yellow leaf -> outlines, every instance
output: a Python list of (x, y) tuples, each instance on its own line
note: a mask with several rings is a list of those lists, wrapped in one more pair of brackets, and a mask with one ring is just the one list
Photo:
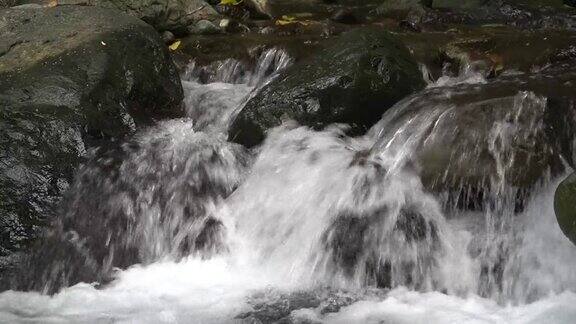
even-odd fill
[(220, 0), (220, 5), (230, 6), (234, 6), (238, 5), (244, 1), (242, 0)]
[(169, 49), (173, 51), (177, 50), (179, 47), (181, 43), (181, 42), (182, 41), (178, 40), (176, 41), (169, 46)]
[(284, 15), (279, 19), (276, 21), (276, 25), (285, 25), (292, 24), (297, 22), (295, 17), (291, 16)]
[(48, 4), (47, 6), (50, 7), (56, 7), (58, 5), (58, 1), (56, 0), (51, 0)]

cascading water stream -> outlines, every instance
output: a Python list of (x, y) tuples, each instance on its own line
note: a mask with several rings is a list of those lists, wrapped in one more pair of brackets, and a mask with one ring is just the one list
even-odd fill
[[(568, 323), (576, 317), (576, 250), (555, 223), (551, 196), (559, 178), (541, 179), (526, 196), (507, 183), (517, 157), (513, 148), (521, 144), (537, 146), (542, 127), (539, 117), (547, 99), (523, 91), (510, 100), (481, 103), (498, 112), (496, 121), (487, 126), (478, 149), (485, 147), (493, 170), (481, 185), (480, 208), (465, 210), (459, 206), (460, 192), (431, 193), (424, 184), (427, 179), (413, 158), (448, 131), (455, 108), (442, 99), (463, 91), (457, 85), (486, 82), (481, 76), (470, 74), (454, 79), (443, 78), (425, 90), (402, 101), (363, 137), (348, 138), (345, 125), (333, 125), (320, 132), (288, 122), (270, 131), (264, 143), (254, 153), (225, 140), (227, 125), (254, 90), (291, 62), (283, 51), (271, 50), (263, 53), (253, 70), (232, 59), (203, 68), (192, 64), (184, 78), (188, 119), (164, 122), (139, 134), (116, 150), (92, 153), (93, 157), (79, 172), (65, 203), (65, 213), (55, 234), (72, 257), (44, 254), (44, 258), (57, 261), (40, 268), (49, 290), (83, 281), (85, 272), (97, 272), (102, 281), (113, 280), (99, 289), (87, 282), (68, 287), (53, 296), (10, 291), (0, 294), (0, 316), (8, 321), (37, 322), (199, 322), (204, 323), (284, 321), (314, 323), (388, 322), (395, 323), (540, 323)], [(468, 163), (468, 155), (449, 156), (455, 167)], [(448, 172), (434, 181), (450, 183), (453, 175)], [(530, 127), (516, 127), (527, 120)], [(524, 199), (518, 208), (519, 194)]]

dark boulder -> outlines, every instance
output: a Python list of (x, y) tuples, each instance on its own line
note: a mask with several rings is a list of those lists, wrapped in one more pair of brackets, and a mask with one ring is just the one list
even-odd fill
[(231, 140), (249, 146), (255, 146), (263, 140), (267, 129), (280, 125), (283, 119), (293, 119), (302, 124), (318, 128), (334, 123), (346, 123), (351, 125), (353, 134), (361, 134), (378, 121), (383, 113), (395, 103), (404, 97), (424, 87), (424, 83), (421, 72), (405, 46), (388, 32), (376, 29), (358, 29), (343, 35), (334, 41), (332, 45), (322, 50), (314, 56), (291, 67), (287, 71), (264, 87), (261, 92), (248, 102), (232, 124), (229, 135)]
[(90, 147), (104, 145), (134, 132), (137, 126), (152, 124), (158, 119), (183, 115), (181, 104), (183, 96), (178, 74), (160, 37), (152, 27), (137, 19), (116, 11), (100, 8), (67, 6), (41, 9), (8, 9), (0, 12), (0, 109), (0, 246), (3, 256), (26, 248), (55, 213), (60, 198), (68, 186), (77, 167)]

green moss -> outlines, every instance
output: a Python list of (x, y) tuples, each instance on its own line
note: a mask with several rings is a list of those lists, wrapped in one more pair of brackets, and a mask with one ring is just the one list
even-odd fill
[(560, 184), (556, 190), (554, 201), (554, 208), (559, 226), (565, 235), (576, 245), (576, 173), (573, 173)]

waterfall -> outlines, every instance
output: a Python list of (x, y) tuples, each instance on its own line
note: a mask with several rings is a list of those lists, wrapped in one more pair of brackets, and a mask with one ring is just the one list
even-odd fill
[[(319, 131), (288, 122), (269, 131), (263, 145), (251, 151), (225, 140), (228, 124), (253, 93), (291, 63), (290, 56), (278, 49), (263, 51), (252, 67), (241, 61), (228, 60), (201, 67), (193, 61), (183, 76), (188, 118), (161, 123), (143, 131), (116, 148), (91, 151), (89, 159), (79, 171), (64, 204), (62, 217), (49, 237), (55, 245), (42, 248), (30, 262), (31, 272), (25, 279), (41, 278), (41, 282), (27, 282), (24, 288), (41, 288), (56, 295), (10, 291), (0, 294), (0, 316), (10, 321), (149, 322), (200, 322), (205, 323), (289, 321), (315, 323), (385, 322), (400, 323), (484, 322), (495, 323), (568, 323), (576, 317), (576, 250), (557, 226), (552, 207), (552, 192), (568, 168), (549, 169), (525, 190), (514, 184), (519, 163), (527, 163), (518, 147), (548, 152), (549, 148), (542, 144), (546, 98), (524, 90), (509, 98), (486, 98), (465, 105), (448, 99), (475, 92), (488, 81), (468, 67), (457, 78), (444, 76), (424, 90), (399, 102), (363, 137), (348, 137), (346, 125), (333, 125)], [(469, 134), (467, 145), (457, 146), (447, 139), (462, 135), (451, 120), (479, 107), (495, 118)], [(428, 174), (423, 162), (430, 156), (448, 166), (443, 172)], [(450, 148), (428, 156), (430, 147)], [(86, 281), (96, 275), (100, 285)]]

